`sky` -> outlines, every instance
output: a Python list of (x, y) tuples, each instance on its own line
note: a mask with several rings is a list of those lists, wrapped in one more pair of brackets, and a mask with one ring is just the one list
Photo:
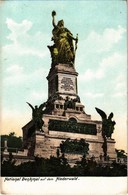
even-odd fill
[(51, 13), (54, 9), (57, 13), (56, 17), (56, 21), (63, 19), (65, 23), (65, 27), (69, 29), (75, 37), (77, 33), (79, 38), (78, 47), (76, 54), (75, 65), (76, 70), (79, 74), (78, 79), (78, 94), (81, 98), (81, 102), (85, 105), (85, 112), (91, 115), (92, 120), (101, 120), (100, 115), (96, 112), (95, 107), (102, 109), (108, 115), (113, 111), (116, 124), (113, 136), (116, 142), (116, 148), (126, 150), (127, 146), (127, 128), (126, 124), (127, 112), (127, 99), (126, 82), (127, 78), (126, 29), (126, 2), (118, 0), (94, 1), (63, 1), (53, 1), (2, 1), (0, 4), (0, 26), (1, 39), (0, 43), (1, 47), (1, 71), (0, 69), (1, 77), (1, 111), (2, 109), (1, 124), (2, 134), (7, 134), (13, 131), (18, 135), (22, 136), (22, 127), (31, 120), (31, 109), (25, 102), (29, 102), (33, 105), (39, 105), (47, 100), (48, 96), (48, 85), (46, 77), (47, 77), (51, 64), (50, 52), (46, 46), (54, 44), (51, 40), (53, 27)]

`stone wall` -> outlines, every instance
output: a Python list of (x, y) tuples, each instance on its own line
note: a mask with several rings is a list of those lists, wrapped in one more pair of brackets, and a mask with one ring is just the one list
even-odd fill
[[(49, 134), (45, 134), (41, 133), (35, 134), (35, 150), (34, 155), (37, 156), (46, 158), (50, 158), (50, 156), (54, 156), (57, 157), (57, 149), (59, 149), (60, 143), (68, 138), (73, 139), (71, 140), (78, 139), (76, 140), (85, 139), (86, 142), (89, 143), (89, 152), (88, 156), (91, 157), (91, 156), (95, 156), (96, 159), (99, 159), (99, 157), (102, 153), (103, 156), (103, 151), (102, 147), (103, 143), (103, 139), (101, 136), (89, 135), (78, 134), (72, 133), (63, 132), (49, 131)], [(109, 140), (107, 141), (108, 149), (108, 154), (111, 160), (116, 159), (115, 145), (115, 141), (113, 140)], [(77, 155), (73, 154), (75, 155), (68, 155), (68, 158), (72, 157), (71, 158), (79, 160), (81, 155)], [(61, 152), (60, 153), (61, 155)]]

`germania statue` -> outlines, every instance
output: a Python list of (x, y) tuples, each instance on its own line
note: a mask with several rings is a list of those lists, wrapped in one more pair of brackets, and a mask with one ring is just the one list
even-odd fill
[[(52, 63), (52, 65), (55, 65), (60, 63), (64, 64), (68, 64), (72, 66), (74, 66), (75, 53), (77, 48), (78, 38), (78, 33), (75, 39), (72, 34), (68, 29), (64, 27), (64, 21), (62, 20), (58, 21), (57, 25), (55, 22), (55, 18), (56, 12), (54, 11), (52, 11), (52, 22), (54, 29), (53, 27), (52, 33), (53, 35), (51, 40), (54, 41), (54, 45), (52, 46), (48, 46), (49, 49), (51, 53)], [(73, 41), (75, 41), (75, 47), (73, 42)]]

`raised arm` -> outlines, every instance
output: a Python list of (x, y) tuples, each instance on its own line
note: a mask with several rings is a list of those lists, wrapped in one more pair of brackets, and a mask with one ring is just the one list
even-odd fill
[(55, 18), (56, 12), (54, 11), (52, 11), (52, 23), (55, 28), (56, 26), (55, 22)]

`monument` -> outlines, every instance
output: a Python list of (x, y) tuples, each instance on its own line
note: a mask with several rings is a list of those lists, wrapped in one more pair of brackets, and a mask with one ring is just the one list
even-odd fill
[[(103, 155), (105, 161), (108, 155), (111, 160), (113, 160), (116, 158), (115, 145), (115, 140), (111, 138), (112, 133), (114, 129), (115, 122), (111, 120), (113, 116), (113, 112), (109, 115), (108, 120), (105, 113), (101, 109), (96, 108), (97, 112), (101, 115), (103, 121), (92, 120), (90, 115), (85, 112), (85, 107), (82, 103), (78, 94), (78, 90), (77, 81), (78, 74), (75, 68), (75, 56), (77, 48), (78, 40), (78, 33), (75, 38), (72, 33), (64, 26), (64, 21), (60, 20), (56, 25), (55, 19), (56, 13), (54, 10), (52, 13), (52, 25), (53, 23), (52, 37), (53, 45), (49, 46), (48, 47), (51, 57), (51, 67), (49, 73), (47, 77), (48, 83), (48, 97), (47, 101), (39, 106), (35, 106), (35, 109), (29, 102), (28, 104), (32, 110), (32, 120), (30, 121), (22, 128), (23, 132), (23, 147), (29, 151), (28, 154), (31, 156), (35, 156), (47, 158), (51, 156), (56, 156), (61, 154), (61, 150), (60, 145), (69, 139), (74, 143), (78, 143), (78, 141), (84, 140), (88, 144), (89, 150), (88, 155), (89, 157), (93, 156), (97, 159)], [(84, 152), (78, 152), (74, 150), (74, 151), (65, 154), (69, 161), (76, 161), (81, 158)]]

